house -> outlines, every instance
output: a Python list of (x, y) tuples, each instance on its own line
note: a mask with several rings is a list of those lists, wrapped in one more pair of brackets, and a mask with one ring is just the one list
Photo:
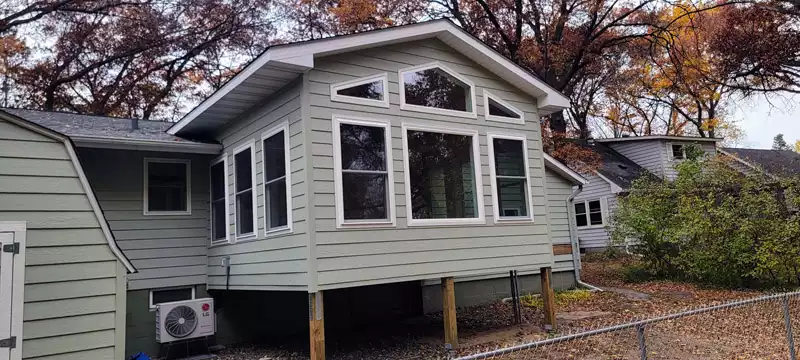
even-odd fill
[[(14, 318), (11, 335), (20, 337), (10, 359), (35, 359), (65, 354), (82, 359), (121, 358), (136, 351), (156, 352), (154, 304), (213, 295), (218, 306), (219, 342), (230, 343), (298, 331), (309, 335), (312, 359), (324, 359), (324, 331), (349, 324), (365, 313), (384, 319), (389, 316), (445, 309), (447, 343), (456, 346), (455, 307), (509, 296), (508, 271), (519, 270), (523, 292), (540, 291), (539, 273), (551, 267), (554, 287), (575, 287), (578, 262), (571, 199), (588, 180), (543, 153), (539, 117), (570, 106), (567, 98), (447, 20), (437, 21), (272, 47), (175, 124), (13, 109), (0, 112), (5, 129), (0, 136), (0, 171), (12, 173), (0, 176), (0, 219), (18, 222), (7, 227), (26, 236), (25, 263), (24, 303), (10, 306), (12, 317), (24, 312), (23, 319)], [(21, 279), (0, 288), (19, 302)], [(59, 298), (68, 298), (74, 309), (55, 304)], [(47, 158), (47, 164), (18, 160)]]
[(743, 172), (747, 173), (755, 171), (761, 171), (770, 176), (776, 177), (795, 176), (800, 175), (800, 155), (796, 152), (788, 150), (758, 149), (736, 148), (725, 147), (718, 149), (718, 154), (724, 157), (732, 160), (731, 165)]
[(636, 178), (646, 173), (668, 180), (674, 179), (677, 175), (674, 164), (686, 158), (686, 145), (695, 144), (706, 154), (713, 155), (717, 152), (717, 143), (723, 139), (680, 136), (639, 136), (590, 140), (580, 145), (592, 150), (600, 156), (601, 164), (599, 168), (586, 176), (589, 181), (574, 198), (573, 211), (581, 252), (604, 251), (610, 244), (609, 226), (617, 205), (617, 198), (625, 195)]

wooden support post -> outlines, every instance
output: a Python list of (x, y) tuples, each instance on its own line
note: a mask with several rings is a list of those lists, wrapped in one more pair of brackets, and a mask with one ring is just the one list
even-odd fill
[(551, 283), (552, 271), (551, 267), (540, 267), (541, 288), (543, 303), (543, 308), (545, 320), (545, 329), (549, 331), (556, 331), (556, 325), (555, 296)]
[(445, 346), (450, 349), (454, 349), (458, 347), (457, 325), (456, 318), (456, 310), (454, 286), (454, 281), (453, 277), (446, 277), (441, 279), (443, 306), (444, 332), (445, 336)]
[(324, 323), (324, 317), (323, 294), (321, 291), (309, 294), (309, 321), (310, 343), (310, 360), (325, 360), (325, 346)]

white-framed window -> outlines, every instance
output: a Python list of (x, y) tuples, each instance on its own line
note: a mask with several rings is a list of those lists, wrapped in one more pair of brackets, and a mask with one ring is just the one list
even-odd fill
[(686, 159), (686, 155), (685, 146), (682, 144), (671, 143), (667, 143), (667, 147), (668, 155), (670, 160), (682, 160)]
[(506, 221), (533, 221), (529, 169), (527, 155), (527, 139), (523, 136), (493, 133), (487, 133), (487, 138), (489, 149), (490, 170), (493, 194), (493, 203), (495, 222)]
[(191, 161), (187, 159), (144, 158), (144, 167), (143, 201), (144, 215), (191, 215)]
[(486, 120), (518, 124), (525, 124), (524, 116), (524, 112), (498, 97), (487, 90), (483, 90), (484, 110), (484, 115)]
[(216, 244), (230, 241), (230, 217), (228, 213), (229, 203), (228, 164), (227, 152), (220, 157), (212, 161), (209, 168), (210, 200), (210, 213), (211, 243)]
[(337, 227), (354, 226), (395, 226), (395, 221), (393, 168), (391, 142), (391, 127), (389, 122), (371, 119), (365, 119), (333, 115), (334, 172), (337, 219)]
[(174, 288), (151, 290), (149, 292), (149, 308), (152, 310), (156, 308), (156, 305), (164, 303), (189, 300), (194, 300), (196, 297), (196, 292), (194, 287), (183, 287), (179, 288)]
[(478, 132), (470, 130), (431, 127), (403, 123), (402, 129), (407, 221), (409, 226), (424, 225), (444, 225), (485, 224), (480, 161)]
[(472, 82), (439, 62), (434, 62), (418, 66), (403, 69), (399, 70), (399, 80), (400, 108), (404, 110), (424, 112), (438, 114), (472, 118), (476, 118), (475, 88)]
[(257, 227), (257, 221), (256, 196), (255, 187), (256, 183), (255, 170), (256, 165), (255, 156), (255, 141), (251, 141), (233, 150), (235, 210), (236, 236), (237, 239), (252, 237), (256, 237)]
[(596, 200), (576, 201), (574, 204), (576, 222), (576, 226), (580, 228), (587, 227), (600, 227), (604, 225), (603, 206), (601, 198)]
[(344, 82), (332, 84), (330, 89), (331, 101), (359, 104), (359, 105), (376, 106), (389, 108), (388, 83), (388, 75), (385, 73), (375, 75)]
[(292, 226), (291, 185), (289, 130), (289, 122), (283, 122), (262, 134), (263, 178), (264, 209), (265, 214), (264, 219), (265, 236), (272, 234), (291, 231)]

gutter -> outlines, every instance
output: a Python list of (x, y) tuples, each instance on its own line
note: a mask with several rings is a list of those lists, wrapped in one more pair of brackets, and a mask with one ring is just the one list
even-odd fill
[(222, 145), (202, 143), (169, 141), (134, 139), (101, 136), (73, 135), (68, 137), (70, 137), (77, 147), (94, 148), (152, 151), (188, 153), (203, 154), (220, 154), (222, 150)]
[(583, 185), (578, 185), (577, 189), (574, 190), (566, 200), (568, 219), (568, 224), (573, 255), (573, 266), (577, 285), (588, 289), (592, 292), (602, 292), (603, 290), (596, 286), (584, 282), (580, 280), (581, 264), (580, 252), (577, 234), (577, 228), (575, 227), (573, 213), (572, 213), (574, 197), (581, 191), (582, 191)]

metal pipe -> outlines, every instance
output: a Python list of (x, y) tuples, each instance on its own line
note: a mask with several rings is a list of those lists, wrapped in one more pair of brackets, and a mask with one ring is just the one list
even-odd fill
[(637, 326), (636, 328), (639, 348), (640, 352), (640, 359), (643, 360), (647, 360), (647, 353), (645, 337), (645, 332), (644, 334), (645, 327), (643, 326)]
[(577, 236), (577, 229), (574, 223), (573, 208), (573, 202), (574, 198), (582, 189), (583, 185), (578, 185), (578, 188), (574, 190), (566, 200), (568, 220), (568, 225), (572, 247), (573, 257), (573, 264), (576, 280), (576, 284), (579, 286), (583, 286), (593, 292), (600, 292), (604, 290), (584, 282), (580, 279), (581, 266), (580, 251)]
[(792, 326), (791, 322), (791, 318), (789, 310), (789, 300), (787, 294), (783, 299), (783, 312), (786, 330), (788, 344), (789, 348), (790, 360), (796, 360), (796, 354), (794, 344)]

